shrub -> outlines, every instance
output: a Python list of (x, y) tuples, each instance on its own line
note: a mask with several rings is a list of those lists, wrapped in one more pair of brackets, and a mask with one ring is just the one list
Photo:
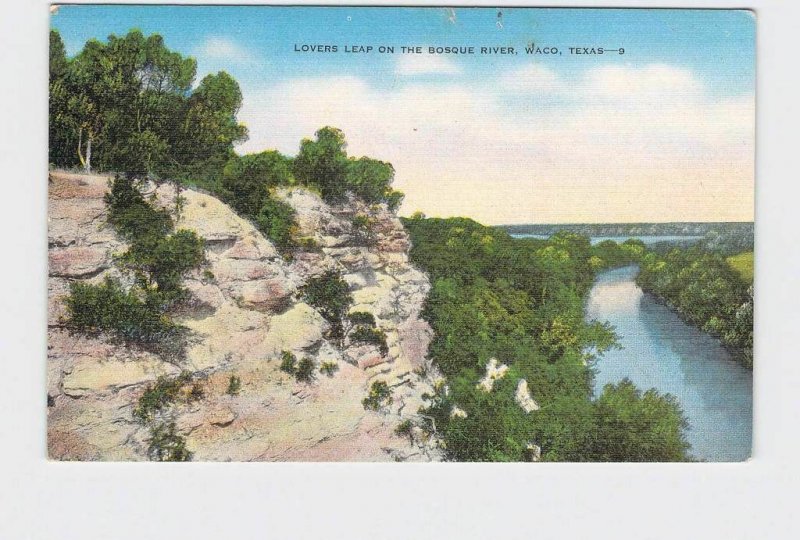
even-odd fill
[(296, 380), (300, 382), (310, 382), (314, 379), (315, 365), (312, 359), (308, 357), (304, 357), (299, 363), (295, 374)]
[(180, 284), (186, 272), (202, 263), (204, 259), (204, 240), (193, 231), (182, 229), (169, 236), (157, 237), (151, 237), (146, 241), (136, 241), (131, 247), (121, 258), (124, 264), (130, 268), (134, 269), (145, 287), (151, 287), (155, 285), (160, 292), (176, 297), (181, 291)]
[(272, 198), (267, 195), (264, 199), (261, 207), (255, 218), (259, 228), (276, 246), (280, 250), (287, 250), (294, 247), (294, 242), (292, 237), (297, 228), (294, 219), (295, 213), (293, 208), (289, 205), (281, 201)]
[(399, 437), (403, 437), (408, 438), (409, 442), (413, 444), (413, 431), (414, 425), (412, 421), (407, 419), (399, 423), (396, 427), (394, 431), (395, 435)]
[[(192, 376), (188, 371), (183, 371), (176, 378), (171, 378), (164, 376), (160, 376), (154, 384), (147, 386), (133, 411), (133, 417), (139, 422), (143, 424), (154, 420), (156, 414), (162, 411), (177, 400), (181, 395), (183, 388), (192, 380)], [(194, 385), (187, 398), (193, 400), (192, 394), (195, 392)]]
[(368, 312), (353, 312), (348, 315), (349, 321), (355, 326), (362, 326), (375, 327), (376, 323), (374, 315)]
[(169, 462), (167, 461), (182, 462), (190, 461), (193, 454), (186, 449), (185, 439), (176, 432), (176, 427), (174, 422), (160, 423), (151, 427), (148, 442), (147, 454), (150, 460), (156, 461)]
[(70, 294), (65, 300), (67, 311), (66, 325), (74, 330), (87, 333), (106, 332), (127, 342), (149, 344), (171, 340), (179, 337), (182, 329), (169, 320), (164, 314), (164, 300), (157, 292), (148, 292), (144, 294), (144, 300), (132, 291), (124, 291), (117, 281), (107, 277), (101, 285), (78, 282), (70, 283)]
[(328, 376), (328, 377), (332, 377), (339, 369), (338, 363), (332, 361), (328, 361), (322, 363), (320, 367), (320, 372)]
[(388, 347), (385, 332), (380, 329), (363, 326), (358, 326), (350, 335), (350, 341), (353, 343), (358, 343), (369, 344), (377, 346), (382, 356), (386, 356), (388, 353)]
[(324, 200), (331, 202), (338, 202), (344, 200), (347, 189), (347, 179), (349, 163), (347, 158), (345, 137), (342, 131), (333, 127), (324, 127), (316, 132), (316, 140), (306, 139), (301, 140), (300, 150), (293, 162), (292, 169), (293, 174), (301, 184), (315, 188), (319, 190)]
[(330, 270), (319, 277), (311, 278), (301, 290), (304, 299), (308, 304), (317, 309), (320, 313), (331, 325), (329, 337), (340, 342), (344, 336), (343, 319), (353, 301), (347, 282), (343, 280), (340, 273), (334, 270)]
[(390, 405), (393, 401), (392, 392), (388, 385), (385, 381), (374, 381), (371, 386), (368, 395), (362, 401), (363, 407), (368, 410), (378, 411)]
[(223, 196), (238, 212), (250, 216), (254, 216), (258, 214), (262, 207), (263, 202), (268, 196), (269, 187), (281, 185), (290, 185), (294, 181), (291, 172), (291, 159), (284, 156), (274, 150), (231, 158), (224, 167), (222, 180)]
[(137, 187), (135, 181), (131, 177), (117, 175), (111, 183), (111, 191), (104, 196), (104, 200), (108, 208), (108, 222), (112, 224), (119, 235), (130, 241), (136, 241), (153, 236), (159, 237), (167, 234), (173, 228), (173, 222), (167, 210), (155, 208), (146, 201)]
[(235, 375), (230, 375), (228, 386), (226, 392), (229, 395), (237, 395), (241, 388), (241, 381), (239, 377)]
[(295, 355), (288, 351), (282, 351), (281, 355), (281, 359), (280, 370), (292, 375), (295, 375), (297, 370), (297, 360)]

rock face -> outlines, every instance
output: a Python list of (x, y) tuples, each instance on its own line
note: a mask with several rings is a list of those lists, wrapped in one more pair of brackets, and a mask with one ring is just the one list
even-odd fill
[[(109, 275), (126, 280), (113, 263), (113, 255), (127, 249), (105, 222), (104, 194), (108, 188), (108, 177), (54, 173), (50, 174), (48, 404), (48, 445), (52, 459), (97, 460), (146, 460), (148, 429), (133, 420), (132, 411), (147, 385), (160, 376), (189, 371), (203, 388), (201, 400), (175, 405), (168, 413), (197, 460), (282, 460), (329, 461), (429, 460), (441, 458), (434, 440), (411, 443), (393, 431), (402, 420), (415, 419), (424, 393), (433, 393), (431, 382), (417, 373), (433, 373), (425, 356), (432, 332), (419, 313), (430, 286), (426, 276), (408, 262), (409, 240), (398, 219), (382, 205), (370, 207), (354, 199), (334, 208), (303, 188), (284, 189), (276, 195), (295, 208), (300, 234), (311, 248), (296, 251), (289, 263), (257, 229), (216, 198), (191, 190), (180, 193), (185, 200), (176, 228), (191, 228), (206, 240), (207, 264), (188, 275), (183, 283), (192, 298), (172, 317), (191, 331), (185, 358), (176, 366), (151, 353), (122, 346), (106, 338), (71, 335), (63, 326), (63, 299), (73, 281), (99, 282)], [(315, 309), (303, 302), (298, 290), (309, 278), (337, 268), (352, 289), (355, 311), (371, 312), (387, 337), (388, 353), (384, 357), (374, 346), (336, 346), (325, 338), (328, 323)], [(314, 360), (316, 366), (333, 362), (340, 368), (330, 377), (317, 371), (313, 383), (299, 383), (278, 368), (283, 350)], [(391, 406), (382, 412), (366, 411), (361, 403), (373, 381), (386, 381), (394, 394)], [(172, 187), (164, 185), (150, 188), (156, 203), (172, 209), (176, 198)], [(354, 226), (355, 216), (367, 217), (369, 231)], [(227, 393), (232, 375), (241, 381), (237, 392)]]

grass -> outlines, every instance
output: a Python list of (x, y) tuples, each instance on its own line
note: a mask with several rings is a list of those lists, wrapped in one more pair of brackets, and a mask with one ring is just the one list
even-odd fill
[(754, 253), (750, 251), (726, 258), (728, 263), (746, 282), (750, 283), (753, 281), (754, 273)]

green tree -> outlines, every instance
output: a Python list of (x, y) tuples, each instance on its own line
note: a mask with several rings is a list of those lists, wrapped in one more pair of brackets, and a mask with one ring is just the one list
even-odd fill
[(343, 200), (347, 191), (347, 178), (349, 163), (346, 152), (346, 146), (345, 137), (342, 131), (333, 127), (324, 127), (316, 132), (316, 140), (306, 139), (302, 140), (299, 152), (293, 163), (293, 169), (294, 175), (301, 184), (314, 187), (319, 190), (325, 200), (331, 202), (338, 202)]
[(597, 431), (592, 450), (594, 461), (628, 461), (647, 462), (686, 461), (689, 446), (683, 435), (683, 431), (689, 426), (676, 399), (669, 394), (661, 395), (653, 388), (642, 394), (628, 378), (616, 385), (607, 384), (595, 405), (597, 420)]
[(293, 180), (291, 172), (291, 160), (276, 151), (272, 150), (259, 153), (232, 157), (224, 167), (222, 179), (223, 197), (239, 212), (248, 216), (255, 216), (259, 214), (271, 187), (292, 184)]

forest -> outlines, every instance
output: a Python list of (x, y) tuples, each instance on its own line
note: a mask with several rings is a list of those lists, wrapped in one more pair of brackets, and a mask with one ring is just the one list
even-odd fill
[[(675, 397), (649, 390), (643, 393), (627, 380), (607, 387), (595, 400), (592, 395), (592, 361), (616, 343), (613, 329), (600, 322), (584, 322), (583, 300), (593, 281), (595, 270), (610, 263), (601, 262), (586, 237), (562, 231), (547, 240), (515, 239), (499, 229), (486, 227), (466, 218), (430, 219), (417, 215), (403, 221), (412, 238), (411, 259), (429, 273), (433, 287), (423, 312), (436, 333), (428, 353), (445, 378), (425, 413), (431, 429), (444, 439), (448, 458), (460, 461), (515, 461), (537, 459), (544, 461), (680, 461), (688, 459), (683, 431), (687, 425)], [(488, 393), (480, 383), (491, 358), (509, 368)], [(529, 412), (521, 407), (514, 393), (523, 378), (539, 409)], [(629, 257), (622, 248), (617, 249), (620, 260)], [(639, 250), (635, 241), (625, 249)]]

